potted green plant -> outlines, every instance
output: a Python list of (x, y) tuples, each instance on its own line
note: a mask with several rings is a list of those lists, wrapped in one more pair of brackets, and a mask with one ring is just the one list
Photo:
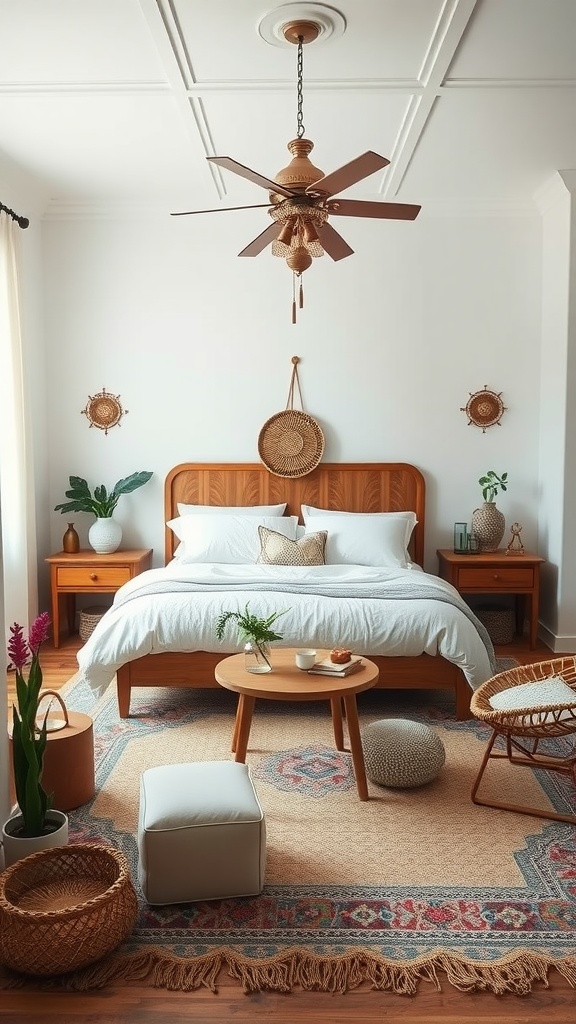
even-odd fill
[(55, 509), (63, 514), (77, 511), (91, 513), (96, 516), (96, 521), (90, 528), (88, 536), (89, 542), (97, 553), (109, 553), (118, 549), (122, 538), (122, 527), (112, 516), (121, 496), (131, 492), (144, 485), (153, 474), (147, 471), (139, 471), (119, 480), (109, 492), (104, 484), (96, 486), (93, 492), (89, 488), (86, 480), (76, 476), (69, 476), (70, 489), (65, 494), (69, 501), (58, 504)]
[(500, 488), (505, 493), (507, 489), (507, 481), (508, 475), (506, 471), (499, 477), (494, 471), (490, 470), (483, 476), (478, 481), (482, 489), (483, 498), (487, 502), (494, 502)]
[[(39, 704), (42, 697), (42, 675), (39, 652), (48, 635), (50, 620), (48, 613), (44, 612), (33, 622), (27, 642), (23, 634), (23, 627), (16, 623), (10, 627), (11, 636), (8, 645), (9, 664), (14, 666), (16, 675), (16, 703), (13, 708), (12, 737), (12, 760), (18, 812), (3, 825), (2, 836), (6, 866), (37, 850), (66, 844), (68, 836), (68, 818), (63, 812), (51, 809), (51, 799), (42, 786), (43, 763), (47, 740), (47, 725), (48, 709), (39, 725)], [(23, 670), (29, 660), (30, 666), (27, 680)]]
[(506, 492), (508, 483), (508, 472), (498, 475), (495, 471), (491, 470), (479, 478), (479, 482), (484, 500), (483, 505), (479, 508), (474, 510), (471, 523), (472, 531), (478, 538), (480, 551), (492, 552), (497, 550), (503, 538), (505, 529), (505, 518), (501, 511), (496, 507), (495, 499), (499, 491)]
[(222, 641), (227, 623), (233, 619), (236, 623), (240, 642), (244, 643), (244, 648), (247, 670), (254, 673), (264, 673), (272, 670), (269, 644), (275, 641), (282, 640), (282, 636), (271, 629), (272, 624), (286, 611), (276, 612), (265, 618), (254, 616), (249, 610), (249, 603), (247, 603), (243, 612), (239, 610), (221, 612), (216, 622), (216, 638)]

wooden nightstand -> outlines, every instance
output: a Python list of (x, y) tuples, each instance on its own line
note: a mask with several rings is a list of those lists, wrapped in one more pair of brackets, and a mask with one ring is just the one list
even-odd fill
[(45, 560), (50, 566), (52, 617), (54, 646), (58, 648), (60, 637), (60, 595), (65, 595), (68, 631), (73, 633), (75, 622), (75, 594), (80, 593), (115, 593), (124, 583), (151, 567), (152, 549), (127, 549), (108, 554), (98, 554), (91, 550), (82, 550), (74, 555), (63, 552), (49, 556)]
[(516, 596), (516, 631), (522, 635), (524, 622), (524, 601), (528, 599), (529, 640), (530, 648), (535, 649), (537, 642), (540, 566), (546, 559), (527, 551), (522, 556), (508, 556), (505, 550), (468, 555), (455, 553), (449, 549), (442, 549), (437, 551), (439, 562), (439, 575), (450, 583), (462, 594), (488, 594), (495, 595), (512, 594)]

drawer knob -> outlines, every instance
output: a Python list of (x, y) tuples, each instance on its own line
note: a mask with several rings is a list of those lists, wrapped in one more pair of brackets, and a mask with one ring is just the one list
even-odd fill
[(498, 580), (500, 577), (498, 573), (494, 573), (493, 578), (495, 579), (493, 580)]
[(93, 581), (97, 581), (98, 577), (96, 573), (91, 573), (90, 575), (90, 579)]

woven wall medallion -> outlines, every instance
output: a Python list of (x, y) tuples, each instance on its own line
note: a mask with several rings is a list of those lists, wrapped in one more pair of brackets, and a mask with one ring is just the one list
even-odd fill
[(470, 393), (470, 397), (465, 407), (460, 407), (460, 411), (464, 411), (468, 417), (468, 425), (475, 425), (481, 428), (484, 433), (488, 427), (496, 424), (499, 425), (503, 413), (506, 409), (501, 398), (501, 394), (488, 389), (486, 384), (483, 389), (474, 393)]
[(129, 412), (124, 410), (119, 400), (120, 396), (115, 396), (102, 389), (102, 391), (93, 396), (89, 396), (87, 404), (85, 408), (80, 413), (86, 415), (89, 421), (90, 427), (94, 426), (105, 431), (106, 436), (109, 429), (120, 424), (121, 417)]

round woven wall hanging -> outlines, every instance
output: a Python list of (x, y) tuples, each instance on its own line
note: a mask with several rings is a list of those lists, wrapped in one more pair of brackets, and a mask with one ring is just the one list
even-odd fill
[(109, 393), (104, 388), (101, 392), (89, 397), (86, 407), (80, 412), (88, 418), (91, 427), (96, 427), (103, 430), (107, 434), (109, 429), (120, 424), (121, 417), (129, 412), (124, 410), (119, 400), (120, 396)]
[(483, 433), (489, 427), (496, 424), (500, 425), (501, 418), (506, 409), (501, 398), (501, 394), (489, 390), (485, 384), (484, 389), (471, 394), (466, 406), (460, 409), (468, 415), (468, 425), (475, 425), (482, 428)]
[(260, 431), (258, 442), (258, 450), (261, 461), (270, 472), (276, 476), (295, 478), (307, 475), (320, 463), (324, 449), (324, 435), (317, 421), (305, 412), (293, 408), (295, 388), (303, 405), (297, 366), (300, 359), (296, 356), (292, 358), (293, 369), (286, 409), (269, 418)]

